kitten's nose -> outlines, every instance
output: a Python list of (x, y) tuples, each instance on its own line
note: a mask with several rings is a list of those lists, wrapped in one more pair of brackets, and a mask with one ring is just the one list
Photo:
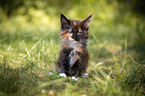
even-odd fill
[(76, 40), (77, 41), (78, 41), (77, 38), (77, 32), (73, 32), (73, 34), (72, 38)]

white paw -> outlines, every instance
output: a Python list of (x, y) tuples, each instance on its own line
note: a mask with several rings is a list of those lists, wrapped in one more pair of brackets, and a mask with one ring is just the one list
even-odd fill
[(70, 78), (76, 81), (79, 79), (74, 76), (73, 76)]
[(64, 73), (60, 73), (59, 76), (63, 77), (67, 77), (68, 76)]
[(88, 77), (88, 73), (84, 73), (83, 75), (82, 73), (82, 77)]

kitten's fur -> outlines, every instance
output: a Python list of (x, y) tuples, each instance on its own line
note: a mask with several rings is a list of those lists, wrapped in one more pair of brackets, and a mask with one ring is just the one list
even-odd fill
[(61, 31), (60, 36), (62, 40), (62, 49), (61, 49), (59, 58), (57, 62), (57, 65), (60, 70), (61, 73), (64, 73), (68, 76), (81, 76), (81, 74), (85, 73), (88, 65), (88, 53), (86, 48), (88, 36), (88, 32), (90, 20), (92, 19), (92, 15), (91, 15), (87, 18), (83, 20), (70, 20), (66, 18), (62, 13), (60, 18), (61, 22)]

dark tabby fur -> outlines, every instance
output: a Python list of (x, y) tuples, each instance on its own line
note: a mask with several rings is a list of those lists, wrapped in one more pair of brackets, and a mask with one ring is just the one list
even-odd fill
[(81, 76), (81, 74), (85, 73), (88, 65), (88, 53), (86, 48), (88, 36), (88, 32), (90, 20), (92, 19), (92, 15), (91, 15), (87, 18), (83, 20), (70, 20), (66, 18), (62, 13), (60, 18), (61, 22), (61, 31), (60, 35), (62, 40), (62, 49), (61, 49), (59, 58), (57, 62), (57, 65), (60, 70), (61, 73), (65, 73), (68, 76)]

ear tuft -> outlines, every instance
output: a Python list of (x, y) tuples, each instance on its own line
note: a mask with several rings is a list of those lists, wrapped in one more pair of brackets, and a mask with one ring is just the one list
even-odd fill
[(69, 21), (62, 13), (61, 15), (61, 19), (60, 17), (61, 25), (68, 24), (70, 23), (70, 19)]
[(92, 18), (92, 15), (94, 14), (92, 14), (85, 19), (81, 21), (82, 25), (84, 25), (87, 29), (89, 26), (90, 22)]

